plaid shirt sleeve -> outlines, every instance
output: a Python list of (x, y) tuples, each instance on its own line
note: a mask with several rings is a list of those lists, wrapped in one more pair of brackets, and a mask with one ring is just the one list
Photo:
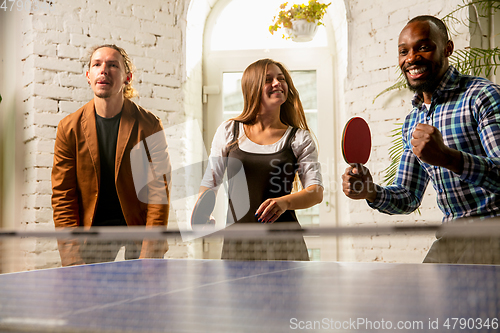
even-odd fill
[(405, 137), (404, 133), (408, 131), (408, 121), (403, 128), (403, 135), (404, 149), (395, 179), (391, 186), (383, 187), (376, 185), (377, 195), (376, 200), (372, 203), (368, 203), (370, 207), (374, 208), (383, 213), (390, 214), (408, 214), (414, 211), (419, 207), (426, 188), (429, 181), (429, 176), (420, 165), (416, 157), (413, 153)]
[(480, 155), (462, 152), (464, 163), (464, 167), (460, 179), (469, 183), (472, 185), (480, 187), (490, 192), (500, 194), (500, 92), (496, 86), (489, 85), (483, 88), (475, 100), (473, 108), (474, 112), (474, 117), (477, 121), (477, 129), (481, 144), (481, 149), (484, 153)]

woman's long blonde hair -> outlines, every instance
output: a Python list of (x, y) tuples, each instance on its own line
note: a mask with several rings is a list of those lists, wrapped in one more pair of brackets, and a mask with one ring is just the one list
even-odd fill
[[(307, 122), (302, 104), (300, 100), (298, 92), (294, 85), (291, 77), (284, 65), (271, 59), (266, 59), (256, 61), (248, 66), (243, 73), (241, 83), (244, 100), (244, 105), (242, 113), (238, 116), (232, 119), (249, 125), (255, 123), (256, 117), (260, 109), (263, 90), (266, 80), (267, 69), (270, 64), (274, 64), (279, 67), (285, 78), (288, 88), (287, 100), (280, 106), (280, 119), (283, 124), (294, 127), (310, 131)], [(297, 192), (302, 188), (298, 174), (296, 173), (293, 185), (292, 193)], [(237, 140), (232, 143), (235, 144)]]
[(294, 85), (290, 75), (284, 65), (271, 59), (261, 59), (249, 65), (243, 73), (241, 84), (244, 100), (244, 105), (242, 113), (231, 120), (239, 121), (245, 124), (253, 124), (260, 109), (263, 89), (266, 79), (267, 70), (269, 65), (273, 64), (279, 67), (285, 78), (288, 88), (287, 100), (280, 106), (280, 119), (283, 124), (297, 128), (309, 130), (302, 104), (300, 100), (298, 92)]

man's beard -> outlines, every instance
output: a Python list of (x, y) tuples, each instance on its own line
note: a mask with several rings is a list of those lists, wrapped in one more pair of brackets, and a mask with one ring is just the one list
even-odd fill
[(443, 66), (443, 61), (441, 60), (434, 68), (434, 72), (425, 81), (415, 84), (411, 84), (408, 79), (406, 71), (404, 76), (406, 80), (408, 86), (411, 91), (416, 93), (421, 94), (425, 92), (427, 93), (431, 93), (435, 91), (441, 81), (441, 78), (438, 78), (438, 74)]
[(406, 77), (407, 84), (410, 90), (418, 94), (423, 94), (421, 93), (427, 92), (431, 93), (435, 91), (441, 80), (440, 77), (438, 80), (437, 76), (435, 76), (423, 82), (418, 84), (411, 85), (407, 78)]
[(111, 92), (107, 91), (106, 92), (102, 92), (95, 94), (97, 97), (101, 98), (105, 99), (103, 98), (107, 98), (111, 97), (112, 93), (111, 95)]

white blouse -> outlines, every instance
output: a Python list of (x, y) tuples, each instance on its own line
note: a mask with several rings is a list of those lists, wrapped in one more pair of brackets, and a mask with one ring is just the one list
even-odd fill
[[(318, 154), (315, 143), (311, 136), (310, 132), (302, 129), (298, 129), (291, 144), (292, 149), (298, 164), (298, 172), (303, 188), (306, 188), (312, 185), (319, 185), (323, 187), (322, 180), (320, 163), (318, 161)], [(213, 139), (208, 166), (203, 178), (201, 185), (208, 188), (214, 188), (220, 185), (225, 171), (222, 157), (227, 156), (228, 145), (232, 142), (235, 122), (230, 120), (223, 123), (219, 126)], [(243, 127), (243, 123), (239, 122), (239, 130), (238, 145), (241, 150), (249, 153), (268, 154), (280, 151), (286, 143), (286, 140), (292, 128), (290, 125), (281, 138), (277, 142), (267, 145), (261, 145), (251, 141), (246, 135)]]

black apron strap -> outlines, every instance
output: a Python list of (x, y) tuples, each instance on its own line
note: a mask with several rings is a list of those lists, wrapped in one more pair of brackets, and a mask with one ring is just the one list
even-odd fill
[[(237, 147), (237, 143), (239, 134), (239, 126), (240, 122), (236, 121), (234, 121), (233, 134), (233, 140), (229, 144), (229, 148), (227, 151), (227, 158), (229, 157), (229, 153)], [(233, 203), (229, 194), (228, 196), (228, 201), (229, 209), (230, 209), (233, 220), (235, 223), (237, 220), (236, 215)], [(230, 193), (230, 189), (227, 189), (227, 192)], [(226, 163), (226, 168), (227, 166), (227, 161)]]
[(291, 144), (295, 137), (296, 131), (297, 133), (298, 128), (292, 128), (292, 129), (289, 134), (287, 138), (286, 145), (285, 143), (286, 147), (291, 148)]

